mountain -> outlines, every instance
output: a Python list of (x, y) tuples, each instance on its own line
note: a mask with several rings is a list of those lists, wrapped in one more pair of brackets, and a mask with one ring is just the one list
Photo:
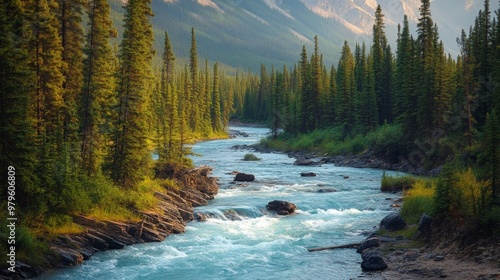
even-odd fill
[[(337, 62), (342, 44), (346, 39), (352, 46), (357, 42), (365, 42), (370, 46), (376, 6), (380, 4), (385, 15), (386, 33), (390, 42), (394, 47), (397, 36), (397, 25), (402, 22), (404, 13), (408, 15), (411, 27), (415, 32), (419, 14), (420, 0), (153, 0), (152, 8), (155, 15), (152, 20), (156, 39), (155, 46), (158, 52), (162, 53), (164, 32), (168, 31), (176, 56), (182, 61), (189, 57), (191, 27), (195, 28), (196, 32), (199, 57), (221, 62), (230, 66), (258, 71), (261, 63), (281, 67), (285, 62), (289, 67), (298, 61), (302, 46), (306, 45), (309, 55), (313, 50), (313, 39), (316, 34), (319, 40), (320, 52), (324, 54), (324, 61), (327, 66)], [(434, 0), (431, 5), (433, 17), (439, 28), (440, 36), (449, 52), (455, 55), (459, 53), (455, 39), (459, 36), (461, 29), (468, 30), (483, 5), (483, 0)], [(120, 31), (123, 0), (110, 0), (113, 11), (113, 17)], [(498, 9), (498, 3), (492, 3), (492, 11)]]

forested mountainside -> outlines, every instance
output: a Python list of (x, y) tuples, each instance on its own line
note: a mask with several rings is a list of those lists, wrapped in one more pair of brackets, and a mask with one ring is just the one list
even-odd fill
[[(290, 65), (296, 61), (297, 51), (305, 44), (308, 48), (312, 48), (315, 34), (321, 43), (325, 64), (337, 63), (344, 40), (348, 38), (352, 44), (365, 42), (370, 44), (376, 7), (379, 3), (384, 11), (388, 42), (394, 48), (397, 38), (397, 25), (402, 23), (404, 14), (408, 15), (412, 35), (416, 31), (415, 27), (419, 17), (420, 0), (403, 1), (395, 0), (358, 0), (354, 1), (336, 0), (253, 0), (249, 1), (221, 0), (154, 0), (152, 4), (152, 10), (155, 15), (152, 20), (155, 37), (155, 49), (161, 52), (163, 31), (169, 31), (174, 50), (180, 59), (187, 59), (190, 41), (189, 32), (193, 26), (198, 32), (198, 43), (200, 47), (200, 57), (219, 62), (240, 69), (250, 69), (255, 72), (259, 71), (260, 63), (267, 65)], [(451, 52), (455, 57), (459, 52), (459, 48), (455, 41), (462, 28), (467, 30), (483, 5), (482, 1), (460, 0), (440, 0), (433, 2), (433, 18), (440, 28), (440, 38), (444, 43), (446, 52)], [(110, 0), (115, 25), (120, 32), (124, 1), (120, 0)], [(498, 9), (498, 3), (492, 3), (492, 10)]]

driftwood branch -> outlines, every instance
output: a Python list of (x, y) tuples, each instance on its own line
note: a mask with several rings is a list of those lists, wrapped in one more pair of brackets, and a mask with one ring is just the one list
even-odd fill
[(320, 247), (316, 248), (312, 248), (306, 249), (310, 252), (320, 251), (325, 250), (340, 249), (353, 248), (355, 249), (361, 245), (361, 243), (352, 243), (350, 244), (340, 245), (336, 246)]

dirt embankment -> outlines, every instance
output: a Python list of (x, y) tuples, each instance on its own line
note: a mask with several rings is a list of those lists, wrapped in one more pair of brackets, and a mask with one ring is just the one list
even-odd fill
[(476, 229), (470, 230), (454, 228), (441, 224), (434, 223), (432, 231), (423, 239), (411, 239), (396, 235), (386, 236), (380, 236), (381, 241), (379, 250), (386, 261), (388, 268), (380, 272), (365, 273), (365, 279), (388, 280), (415, 279), (470, 279), (487, 280), (500, 279), (500, 237), (484, 232), (480, 232)]
[[(186, 170), (165, 170), (157, 171), (156, 177), (163, 178), (173, 178), (180, 187), (179, 190), (172, 190), (162, 193), (158, 192), (154, 194), (159, 200), (157, 207), (148, 211), (137, 211), (142, 220), (138, 222), (99, 221), (85, 216), (74, 216), (74, 222), (83, 227), (85, 232), (77, 235), (62, 235), (50, 242), (50, 247), (55, 254), (46, 257), (52, 267), (47, 269), (54, 269), (75, 266), (81, 264), (97, 252), (102, 251), (122, 248), (128, 245), (147, 242), (161, 242), (169, 235), (184, 232), (186, 223), (194, 219), (194, 207), (206, 205), (208, 200), (213, 199), (219, 188), (216, 178), (208, 177), (213, 168), (206, 166)], [(17, 262), (16, 275), (9, 274), (7, 270), (0, 274), (0, 279), (18, 279), (34, 277), (44, 272), (26, 264)]]

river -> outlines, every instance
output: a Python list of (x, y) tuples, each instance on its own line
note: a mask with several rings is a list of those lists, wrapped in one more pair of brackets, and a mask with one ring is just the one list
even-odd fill
[[(350, 279), (362, 276), (360, 266), (361, 258), (352, 248), (317, 252), (308, 252), (306, 248), (347, 244), (362, 241), (381, 219), (392, 212), (388, 198), (394, 199), (397, 195), (379, 192), (382, 170), (352, 168), (327, 165), (308, 167), (293, 165), (294, 160), (283, 154), (268, 154), (254, 153), (261, 161), (242, 161), (244, 155), (250, 151), (230, 149), (235, 145), (253, 144), (266, 135), (269, 129), (259, 128), (233, 127), (250, 135), (243, 137), (198, 143), (193, 146), (193, 152), (201, 156), (192, 156), (195, 165), (209, 165), (214, 167), (213, 176), (218, 177), (221, 187), (218, 195), (209, 205), (196, 208), (196, 212), (202, 213), (209, 217), (205, 222), (189, 222), (185, 233), (169, 236), (164, 242), (133, 245), (123, 249), (98, 253), (79, 267), (61, 270), (41, 279), (190, 279)], [(297, 205), (297, 213), (290, 216), (276, 216), (266, 211), (265, 205), (275, 199), (289, 201)], [(232, 182), (234, 175), (227, 174), (233, 171), (255, 174), (256, 182), (236, 184)], [(301, 177), (300, 172), (314, 172), (318, 177)]]

